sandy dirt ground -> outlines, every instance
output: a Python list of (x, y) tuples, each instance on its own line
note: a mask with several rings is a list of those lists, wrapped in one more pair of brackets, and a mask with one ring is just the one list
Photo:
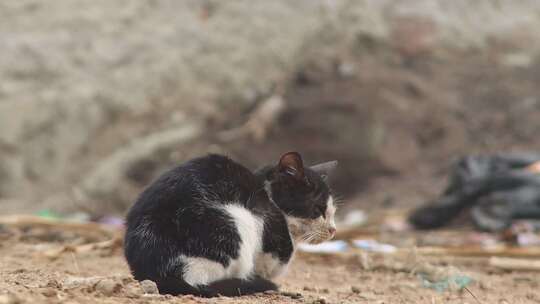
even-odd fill
[[(178, 297), (145, 293), (140, 283), (132, 278), (122, 254), (121, 245), (75, 253), (68, 250), (60, 254), (56, 251), (65, 244), (76, 244), (88, 240), (72, 233), (44, 231), (37, 232), (31, 228), (16, 231), (3, 227), (0, 234), (0, 304), (31, 303), (319, 303), (486, 303), (540, 303), (540, 277), (539, 273), (525, 271), (513, 272), (496, 269), (490, 266), (487, 258), (470, 258), (414, 256), (411, 250), (406, 255), (394, 254), (388, 255), (360, 252), (343, 255), (318, 255), (303, 253), (297, 254), (287, 274), (278, 281), (281, 287), (281, 292), (234, 298), (225, 297), (206, 299), (189, 296)], [(417, 270), (422, 264), (439, 269), (454, 267), (476, 280), (467, 286), (467, 290), (448, 290), (440, 292), (423, 286)]]

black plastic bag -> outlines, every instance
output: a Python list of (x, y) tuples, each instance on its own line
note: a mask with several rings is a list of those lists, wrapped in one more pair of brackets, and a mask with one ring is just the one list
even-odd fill
[(493, 231), (505, 229), (516, 219), (527, 219), (540, 220), (540, 154), (510, 155), (480, 156), (470, 156), (460, 159), (453, 167), (448, 187), (437, 200), (413, 211), (409, 217), (409, 221), (418, 229), (429, 229), (443, 227), (465, 210), (470, 210), (473, 222), (480, 230)]

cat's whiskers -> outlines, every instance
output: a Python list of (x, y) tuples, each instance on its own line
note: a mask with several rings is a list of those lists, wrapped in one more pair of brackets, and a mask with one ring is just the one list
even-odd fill
[(314, 243), (312, 242), (318, 243), (322, 242), (328, 239), (329, 238), (329, 234), (323, 232), (325, 231), (319, 229), (315, 229), (308, 232), (300, 237), (300, 241), (308, 243)]
[(308, 243), (311, 243), (315, 238), (317, 236), (315, 232), (310, 232), (306, 233), (306, 234), (302, 236), (302, 240)]
[(334, 194), (333, 196), (332, 194), (333, 202), (333, 203), (336, 208), (341, 206), (343, 205), (345, 201), (343, 197), (339, 196)]
[(303, 235), (299, 238), (303, 241), (308, 241), (311, 237), (311, 233), (307, 233)]

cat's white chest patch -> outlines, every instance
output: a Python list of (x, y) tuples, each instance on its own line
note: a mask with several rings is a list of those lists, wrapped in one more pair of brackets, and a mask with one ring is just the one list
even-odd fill
[(232, 260), (226, 270), (228, 276), (239, 278), (246, 278), (253, 272), (254, 268), (255, 259), (262, 249), (262, 244), (263, 220), (254, 215), (252, 212), (241, 206), (233, 204), (229, 204), (224, 207), (224, 210), (232, 217), (234, 221), (241, 240), (239, 255), (237, 259)]

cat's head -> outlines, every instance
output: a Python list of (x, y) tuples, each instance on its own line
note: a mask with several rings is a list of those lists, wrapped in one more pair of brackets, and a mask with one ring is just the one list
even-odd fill
[(327, 183), (329, 174), (337, 166), (337, 161), (328, 162), (309, 167), (304, 167), (301, 155), (296, 152), (288, 152), (281, 157), (277, 165), (272, 168), (266, 176), (265, 187), (270, 198), (285, 214), (292, 237), (297, 241), (312, 243), (319, 243), (330, 239), (335, 235), (336, 229), (334, 218), (336, 207), (331, 191)]

